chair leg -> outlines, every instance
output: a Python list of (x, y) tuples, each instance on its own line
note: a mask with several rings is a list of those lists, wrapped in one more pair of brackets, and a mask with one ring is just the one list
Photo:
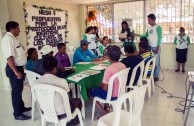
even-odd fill
[(151, 97), (151, 81), (149, 80), (147, 80), (148, 88), (148, 97)]
[(83, 123), (82, 117), (80, 112), (79, 111), (78, 116), (80, 122), (80, 126), (84, 126)]
[(82, 107), (81, 111), (83, 119), (85, 119), (85, 103), (82, 97), (81, 95)]
[(81, 90), (81, 86), (80, 85), (76, 86), (78, 87), (77, 90), (77, 97), (80, 98), (81, 98), (80, 92)]
[[(194, 89), (192, 89), (192, 92), (191, 97), (189, 103), (188, 109), (186, 115), (185, 121), (184, 122), (184, 126), (186, 126), (187, 121), (190, 109), (192, 102), (194, 93)], [(189, 92), (188, 91), (188, 93), (189, 93)]]
[(94, 116), (95, 110), (96, 100), (94, 98), (93, 102), (92, 113), (92, 122), (94, 120)]
[(75, 86), (77, 86), (73, 83), (71, 83), (72, 95), (73, 98), (76, 98), (76, 90)]
[(32, 112), (31, 110), (32, 121), (34, 121), (34, 117), (35, 109), (35, 100), (32, 94)]
[(46, 126), (46, 121), (42, 116), (41, 119), (42, 126)]
[(151, 81), (151, 83), (153, 91), (154, 95), (155, 93), (155, 87), (154, 78), (152, 76)]

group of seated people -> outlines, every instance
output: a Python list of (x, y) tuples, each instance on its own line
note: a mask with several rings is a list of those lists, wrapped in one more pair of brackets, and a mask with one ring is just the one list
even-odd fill
[[(70, 67), (71, 65), (69, 58), (66, 52), (66, 45), (63, 43), (59, 43), (57, 46), (58, 50), (57, 55), (53, 56), (52, 46), (44, 46), (41, 51), (42, 55), (42, 59), (38, 59), (38, 54), (36, 49), (32, 48), (28, 49), (28, 61), (26, 65), (26, 68), (39, 74), (42, 75), (36, 82), (56, 85), (62, 88), (69, 93), (69, 88), (65, 79), (63, 79), (75, 71), (74, 67), (66, 71), (65, 67)], [(147, 38), (141, 38), (139, 45), (139, 52), (135, 51), (134, 47), (131, 45), (123, 47), (127, 58), (123, 58), (120, 62), (121, 51), (119, 47), (115, 45), (110, 45), (101, 51), (106, 51), (106, 58), (109, 60), (110, 64), (105, 70), (103, 78), (102, 83), (95, 88), (89, 89), (88, 93), (90, 97), (91, 101), (92, 101), (94, 97), (99, 97), (105, 100), (107, 96), (108, 84), (109, 80), (111, 76), (123, 69), (127, 68), (131, 68), (129, 72), (128, 77), (127, 83), (128, 85), (132, 74), (133, 68), (143, 60), (144, 58), (146, 63), (153, 56), (149, 49), (148, 42)], [(86, 40), (80, 40), (80, 47), (75, 50), (73, 57), (73, 64), (80, 62), (86, 62), (99, 61), (103, 59), (96, 55), (91, 52), (88, 48), (89, 42)], [(62, 118), (66, 116), (62, 102), (59, 94), (55, 99), (56, 110), (59, 118)], [(80, 99), (70, 99), (70, 104), (72, 111), (77, 107), (77, 108), (81, 109), (82, 105)], [(99, 103), (97, 101), (96, 106), (100, 112), (99, 118), (107, 113), (109, 106), (105, 104), (104, 107)], [(118, 84), (119, 82), (117, 78), (114, 82), (113, 87), (112, 100), (117, 99), (118, 93)], [(136, 84), (139, 76), (140, 70), (138, 70), (135, 79), (134, 84)], [(69, 123), (75, 124), (79, 123), (78, 118)]]

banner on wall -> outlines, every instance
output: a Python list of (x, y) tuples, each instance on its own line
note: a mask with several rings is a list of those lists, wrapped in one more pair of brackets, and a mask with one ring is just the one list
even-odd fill
[(49, 45), (56, 49), (57, 44), (59, 43), (63, 43), (67, 42), (67, 33), (68, 33), (67, 29), (68, 17), (68, 13), (66, 10), (62, 10), (57, 8), (48, 7), (32, 5), (33, 6), (26, 6), (24, 2), (24, 9), (23, 7), (24, 12), (24, 16), (26, 25), (26, 29), (25, 30), (27, 38), (27, 47), (30, 48), (32, 47), (38, 49), (36, 50), (41, 50), (42, 47), (46, 45)]

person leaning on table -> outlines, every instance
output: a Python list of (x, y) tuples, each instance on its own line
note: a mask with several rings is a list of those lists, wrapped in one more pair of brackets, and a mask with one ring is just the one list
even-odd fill
[(87, 62), (96, 61), (100, 61), (100, 58), (97, 56), (93, 54), (88, 50), (88, 46), (89, 42), (86, 40), (81, 40), (80, 42), (80, 46), (82, 47), (77, 48), (73, 56), (73, 64), (75, 64), (79, 62)]
[(6, 70), (6, 74), (10, 81), (12, 89), (11, 91), (12, 103), (14, 112), (13, 114), (15, 118), (15, 120), (27, 120), (31, 118), (30, 116), (27, 116), (22, 113), (31, 110), (31, 107), (27, 108), (24, 105), (24, 103), (22, 99), (23, 83), (25, 77), (24, 72), (24, 65), (26, 64), (27, 60), (27, 59), (24, 47), (22, 45), (16, 37), (19, 36), (20, 31), (18, 22), (12, 21), (8, 21), (6, 25), (6, 31), (7, 31), (4, 37), (3, 37), (1, 45), (2, 47), (3, 56), (7, 63), (5, 70)]

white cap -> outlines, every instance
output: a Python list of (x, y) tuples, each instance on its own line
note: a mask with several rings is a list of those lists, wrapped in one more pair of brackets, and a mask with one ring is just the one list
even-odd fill
[(53, 51), (53, 49), (50, 45), (46, 45), (42, 47), (41, 51), (40, 51), (42, 55), (46, 55)]

